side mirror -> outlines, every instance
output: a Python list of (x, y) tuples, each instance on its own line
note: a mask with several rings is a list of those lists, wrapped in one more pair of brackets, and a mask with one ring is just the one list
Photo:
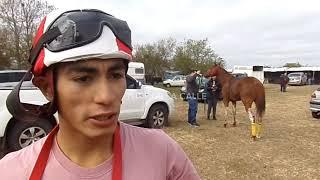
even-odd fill
[(143, 84), (139, 81), (137, 81), (138, 87), (140, 89), (142, 85)]

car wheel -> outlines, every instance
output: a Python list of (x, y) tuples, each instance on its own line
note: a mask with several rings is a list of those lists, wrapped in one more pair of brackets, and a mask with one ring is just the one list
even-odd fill
[(16, 151), (21, 149), (35, 142), (44, 137), (53, 129), (54, 125), (48, 121), (46, 120), (40, 120), (33, 122), (25, 122), (17, 120), (15, 120), (15, 123), (10, 127), (12, 128), (8, 129), (7, 141), (10, 151)]
[(161, 128), (166, 125), (167, 125), (168, 119), (168, 111), (165, 105), (157, 104), (155, 105), (153, 105), (150, 109), (147, 116), (146, 126), (149, 128)]
[(320, 119), (320, 112), (312, 112), (312, 117), (318, 119)]
[(166, 84), (166, 87), (171, 87), (171, 85), (170, 84)]

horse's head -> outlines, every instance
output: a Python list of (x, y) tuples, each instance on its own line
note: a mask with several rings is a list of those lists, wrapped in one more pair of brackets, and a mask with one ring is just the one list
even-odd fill
[(212, 67), (208, 69), (205, 75), (204, 75), (206, 78), (216, 76), (218, 75), (221, 69), (222, 68), (218, 65), (213, 65)]

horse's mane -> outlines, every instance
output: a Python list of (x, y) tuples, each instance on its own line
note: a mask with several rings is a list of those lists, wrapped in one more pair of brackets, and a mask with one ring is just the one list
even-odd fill
[(214, 65), (214, 66), (219, 68), (220, 70), (226, 74), (230, 75), (229, 72), (227, 72), (224, 68), (219, 65)]

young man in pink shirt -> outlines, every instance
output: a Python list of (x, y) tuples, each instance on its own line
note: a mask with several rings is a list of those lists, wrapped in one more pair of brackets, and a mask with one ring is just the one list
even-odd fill
[(31, 71), (34, 75), (33, 82), (50, 102), (47, 106), (42, 107), (40, 113), (32, 113), (20, 103), (18, 94), (21, 84), (16, 87), (9, 96), (7, 102), (9, 111), (17, 116), (33, 119), (41, 115), (51, 115), (58, 111), (59, 125), (46, 137), (19, 151), (8, 154), (0, 162), (0, 174), (1, 180), (17, 180), (21, 179), (40, 180), (76, 180), (80, 179), (95, 180), (181, 180), (196, 180), (200, 179), (194, 167), (180, 146), (161, 130), (145, 129), (125, 124), (118, 121), (122, 97), (126, 89), (126, 74), (128, 67), (128, 63), (132, 58), (131, 32), (126, 22), (98, 10), (72, 10), (68, 11), (51, 13), (41, 23), (34, 41), (29, 60), (32, 65)]

